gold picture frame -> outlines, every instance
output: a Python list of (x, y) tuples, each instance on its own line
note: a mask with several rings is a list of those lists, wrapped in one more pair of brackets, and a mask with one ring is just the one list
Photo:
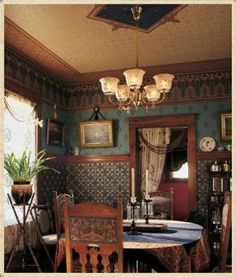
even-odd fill
[(232, 137), (232, 114), (230, 113), (221, 113), (221, 140), (226, 141), (231, 141)]
[(48, 119), (47, 124), (47, 144), (50, 145), (58, 146), (63, 147), (64, 145), (64, 129), (65, 125), (62, 123), (58, 121), (50, 119)]
[(80, 122), (80, 143), (81, 147), (92, 147), (90, 148), (99, 147), (113, 147), (113, 127), (112, 120), (95, 120), (93, 121), (86, 121)]

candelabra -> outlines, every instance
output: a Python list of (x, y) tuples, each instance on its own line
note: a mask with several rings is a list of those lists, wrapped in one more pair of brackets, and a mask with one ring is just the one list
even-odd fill
[(144, 195), (144, 201), (143, 199), (144, 203), (144, 213), (145, 223), (148, 224), (149, 222), (149, 205), (151, 204), (149, 204), (152, 200), (150, 198), (149, 194), (147, 193), (145, 194)]
[(141, 233), (136, 230), (135, 215), (135, 211), (136, 207), (140, 204), (138, 203), (137, 202), (136, 197), (130, 197), (131, 212), (132, 216), (131, 216), (132, 218), (131, 227), (129, 232), (127, 233), (130, 235), (137, 235)]

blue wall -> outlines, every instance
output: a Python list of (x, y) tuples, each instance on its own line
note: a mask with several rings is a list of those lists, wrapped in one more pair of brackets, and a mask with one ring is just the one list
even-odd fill
[[(43, 149), (47, 149), (48, 152), (53, 153), (60, 155), (64, 155), (66, 152), (66, 147), (60, 147), (51, 145), (47, 145), (46, 135), (47, 131), (47, 120), (49, 119), (53, 119), (53, 105), (48, 103), (49, 102), (44, 102), (42, 103), (41, 112), (41, 117), (44, 121), (43, 122), (43, 127), (41, 133), (41, 146)], [(65, 146), (68, 145), (68, 142), (70, 139), (68, 135), (68, 112), (66, 112), (60, 109), (57, 109), (57, 116), (58, 116), (57, 120), (65, 124)]]
[[(93, 111), (89, 112), (81, 111), (73, 112), (67, 112), (58, 110), (58, 120), (66, 124), (65, 129), (65, 142), (66, 146), (64, 148), (46, 145), (46, 123), (44, 126), (42, 134), (42, 146), (50, 152), (57, 154), (64, 154), (69, 153), (73, 150), (75, 146), (79, 146), (81, 155), (94, 155), (125, 154), (129, 154), (129, 123), (128, 119), (131, 117), (145, 116), (145, 113), (142, 108), (129, 114), (125, 111), (121, 111), (116, 109), (112, 110), (101, 110), (102, 115), (108, 120), (114, 120), (114, 134), (115, 146), (108, 148), (80, 148), (79, 141), (79, 122), (84, 121), (89, 119)], [(197, 114), (196, 121), (196, 132), (197, 136), (196, 141), (197, 143), (196, 148), (199, 152), (199, 142), (202, 137), (207, 136), (213, 137), (217, 141), (217, 146), (222, 145), (227, 145), (227, 143), (220, 140), (220, 112), (231, 112), (231, 102), (209, 102), (207, 103), (188, 104), (168, 105), (160, 106), (155, 109), (150, 109), (146, 116), (150, 116), (188, 114)], [(44, 103), (42, 107), (42, 111), (43, 119), (52, 118), (53, 113), (52, 110), (52, 105)]]

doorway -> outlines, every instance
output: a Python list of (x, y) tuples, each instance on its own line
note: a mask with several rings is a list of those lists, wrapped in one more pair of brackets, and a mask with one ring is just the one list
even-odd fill
[[(196, 208), (196, 163), (195, 126), (195, 114), (186, 115), (185, 114), (181, 115), (173, 115), (149, 117), (140, 117), (130, 118), (129, 123), (129, 131), (130, 159), (130, 167), (134, 168), (136, 177), (138, 177), (140, 173), (139, 170), (139, 156), (138, 145), (139, 141), (138, 136), (138, 130), (142, 128), (166, 127), (175, 128), (186, 128), (187, 132), (187, 147), (188, 165), (188, 169), (189, 175), (187, 185), (187, 192), (188, 212)], [(137, 196), (140, 197), (142, 192), (141, 189), (140, 178), (136, 178), (135, 189)]]

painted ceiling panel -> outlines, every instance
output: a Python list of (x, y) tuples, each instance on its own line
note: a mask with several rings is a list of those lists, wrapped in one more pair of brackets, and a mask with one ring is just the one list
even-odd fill
[[(106, 5), (96, 8), (90, 17), (98, 20), (102, 20), (109, 21), (114, 24), (118, 23), (122, 23), (125, 27), (135, 27), (136, 23), (132, 15), (131, 9), (135, 5)], [(138, 28), (143, 31), (147, 31), (151, 29), (167, 16), (169, 14), (175, 10), (178, 6), (180, 7), (181, 5), (152, 5), (140, 5), (142, 9), (141, 17), (138, 23)]]

